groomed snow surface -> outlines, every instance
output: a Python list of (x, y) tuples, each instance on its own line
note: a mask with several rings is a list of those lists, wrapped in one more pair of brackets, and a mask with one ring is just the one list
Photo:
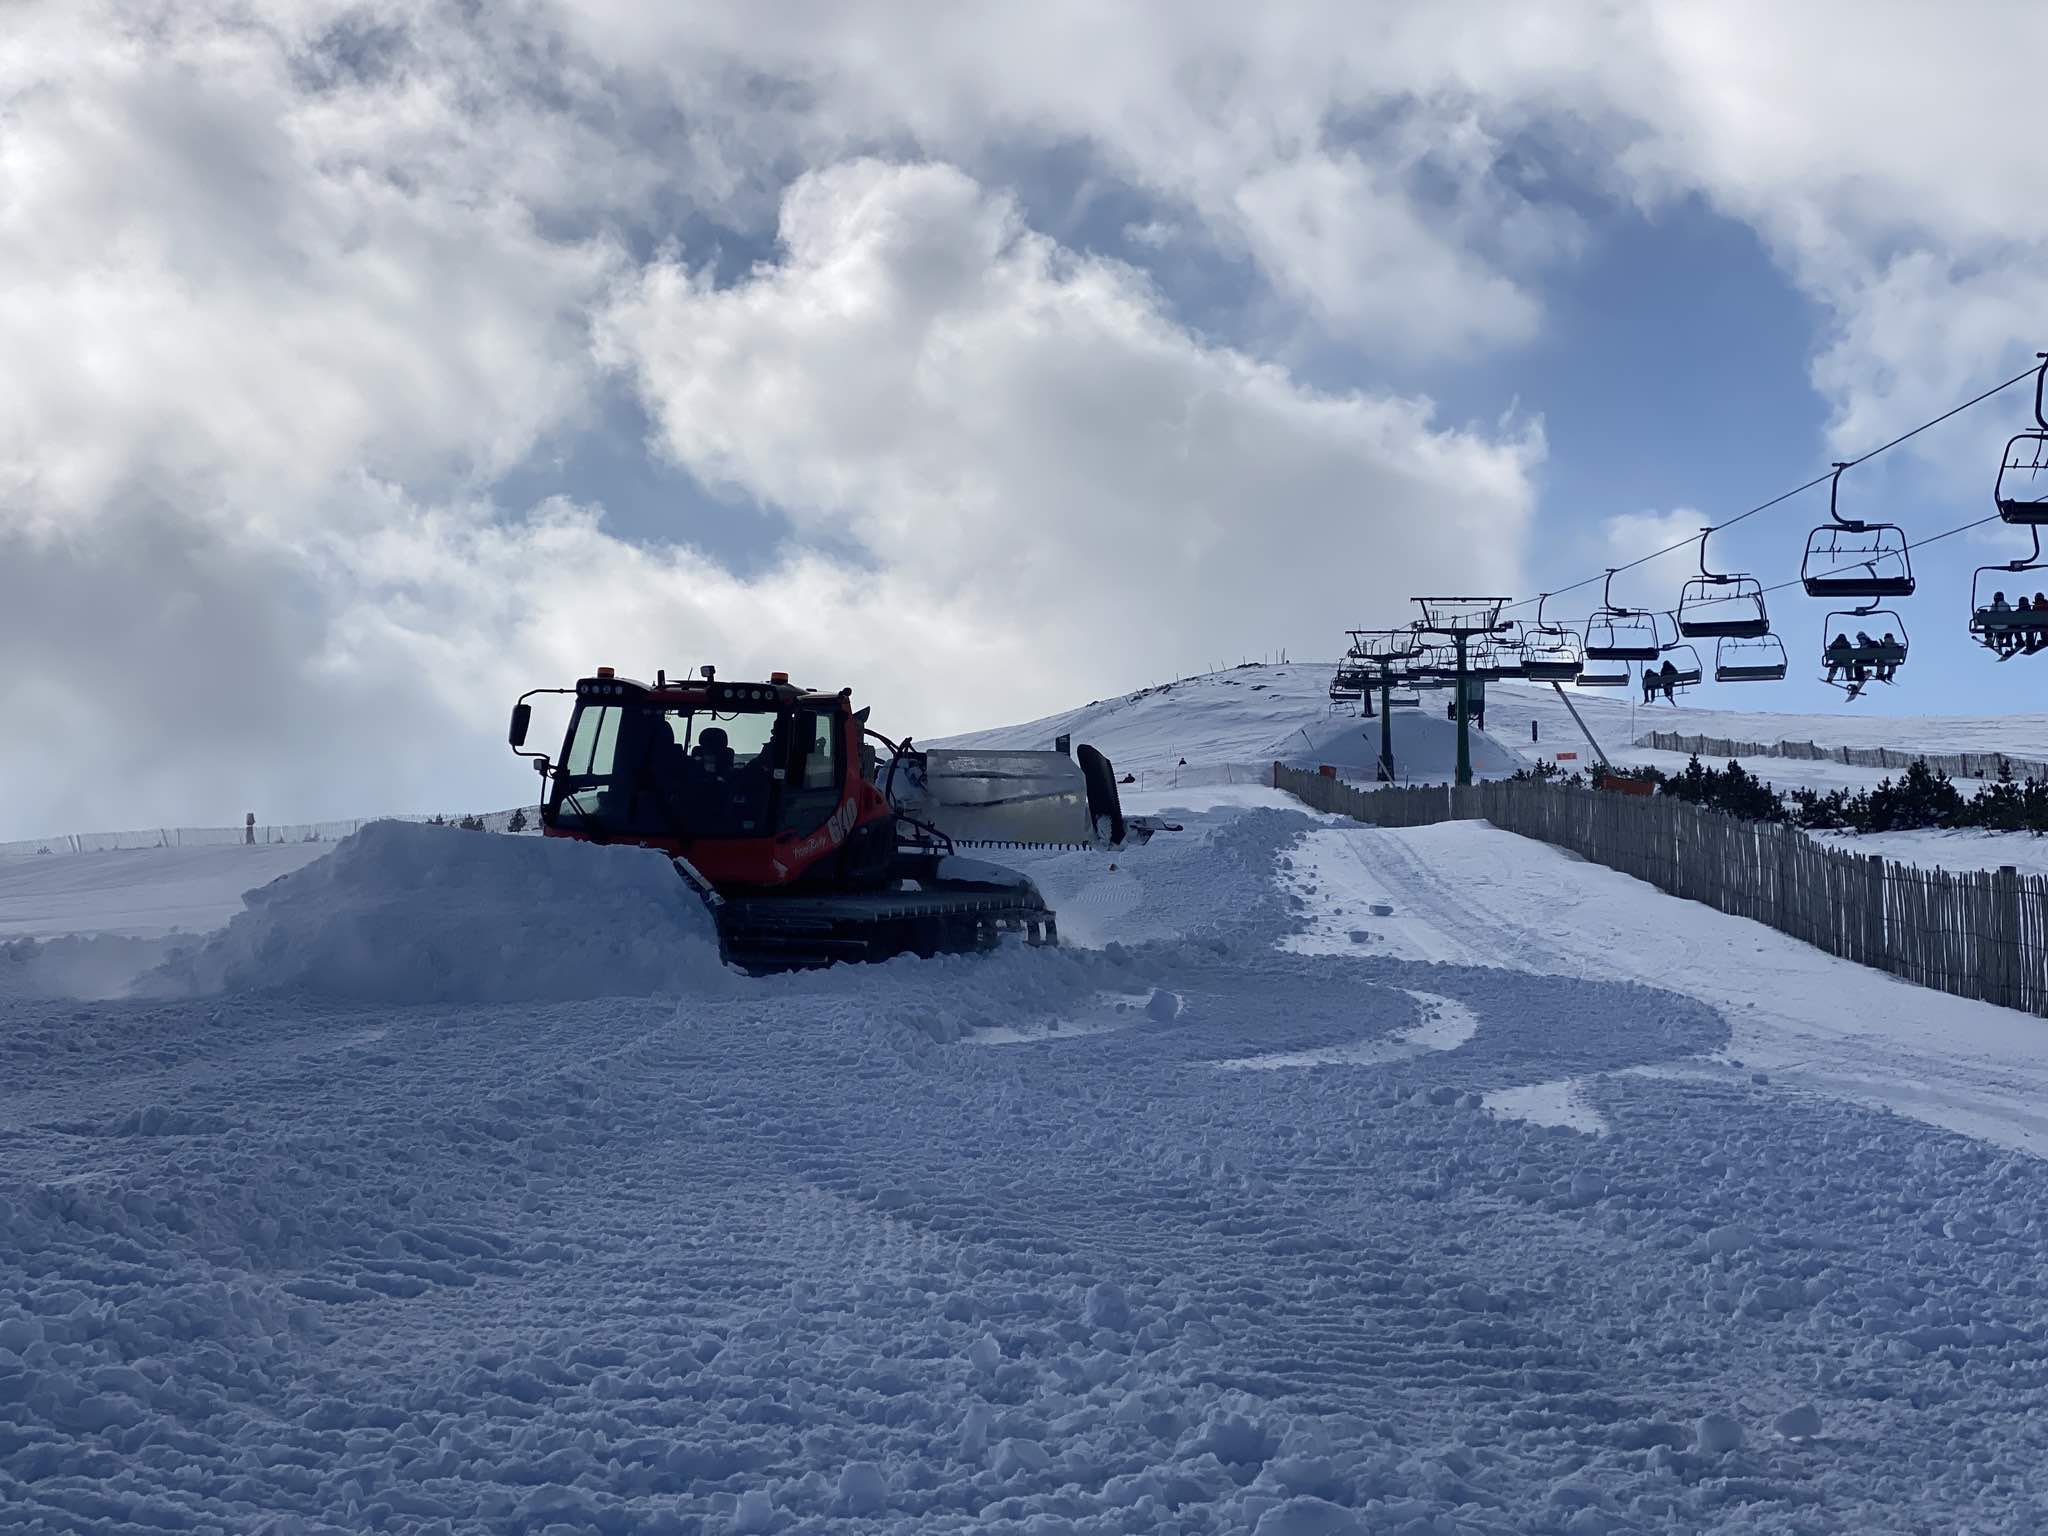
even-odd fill
[[(1067, 946), (746, 981), (724, 972), (658, 863), (636, 853), (420, 828), (378, 829), (256, 894), (246, 915), (110, 1001), (0, 996), (0, 1526), (50, 1531), (1442, 1533), (2036, 1531), (2048, 1502), (2048, 1166), (2027, 1153), (2048, 1068), (2039, 1021), (1916, 990), (1479, 825), (1383, 832), (1309, 816), (1268, 789), (1132, 797), (1186, 824), (1141, 849), (1015, 855), (1059, 908)], [(144, 939), (70, 938), (113, 970)]]

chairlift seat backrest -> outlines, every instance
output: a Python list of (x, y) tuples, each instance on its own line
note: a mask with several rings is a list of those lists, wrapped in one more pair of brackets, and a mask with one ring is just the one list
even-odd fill
[(1755, 638), (1771, 631), (1761, 586), (1754, 578), (1708, 576), (1689, 579), (1682, 589), (1675, 621), (1679, 634), (1688, 639)]
[(1870, 598), (1911, 596), (1915, 588), (1909, 544), (1902, 529), (1895, 524), (1844, 518), (1834, 506), (1841, 473), (1848, 465), (1837, 465), (1836, 484), (1831, 492), (1830, 523), (1814, 528), (1809, 534), (1799, 576), (1808, 596), (1831, 598)]
[(1687, 639), (1755, 638), (1770, 632), (1770, 621), (1767, 616), (1746, 618), (1734, 616), (1711, 619), (1686, 617), (1682, 609), (1678, 622), (1679, 632)]
[(1651, 614), (1596, 615), (1588, 621), (1584, 655), (1588, 661), (1621, 662), (1652, 661), (1661, 655), (1662, 649)]
[(1879, 575), (1865, 568), (1820, 575), (1809, 575), (1803, 578), (1804, 589), (1809, 596), (1828, 598), (1874, 598), (1911, 596), (1916, 589), (1916, 580), (1911, 574), (1893, 575)]
[(2048, 626), (2048, 613), (2010, 608), (1999, 609), (1984, 607), (1976, 610), (1972, 627), (1983, 630), (2016, 631)]
[(1774, 633), (1752, 638), (1727, 638), (1717, 642), (1714, 675), (1716, 682), (1744, 682), (1781, 681), (1788, 675), (1788, 659), (1782, 642)]
[(1907, 653), (1906, 645), (1896, 642), (1889, 644), (1878, 642), (1868, 646), (1854, 645), (1827, 653), (1828, 659), (1851, 664), (1898, 664), (1905, 661)]

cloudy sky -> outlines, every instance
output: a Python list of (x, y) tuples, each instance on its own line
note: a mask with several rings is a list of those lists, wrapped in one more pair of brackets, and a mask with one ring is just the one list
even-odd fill
[[(885, 728), (925, 736), (1028, 716), (1224, 660), (1331, 654), (1344, 626), (1401, 620), (1421, 590), (1533, 594), (1743, 508), (2026, 367), (2048, 337), (2048, 204), (2035, 106), (2048, 12), (2032, 4), (1595, 5), (651, 6), (636, 1), (8, 0), (0, 8), (0, 655), (11, 728), (0, 742), (0, 834), (511, 804), (532, 784), (501, 746), (511, 697), (607, 663), (638, 674), (699, 664), (856, 689)], [(1905, 712), (2007, 707), (2038, 696), (2022, 668), (1971, 655), (1961, 636), (1971, 567), (2010, 554), (1999, 528), (1929, 549), (1911, 612), (1918, 675), (1873, 704)], [(1987, 513), (1999, 447), (2030, 404), (2017, 389), (1854, 476), (1855, 501), (1926, 534)], [(1716, 560), (1783, 580), (1824, 503), (1808, 496), (1716, 541)], [(1688, 563), (1682, 555), (1623, 577), (1618, 597), (1669, 607)], [(1825, 607), (1787, 593), (1778, 620), (1805, 674)], [(1812, 707), (1836, 696), (1805, 681), (1729, 700)]]

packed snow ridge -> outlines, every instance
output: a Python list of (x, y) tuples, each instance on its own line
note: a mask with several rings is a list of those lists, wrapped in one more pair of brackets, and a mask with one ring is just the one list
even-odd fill
[[(0, 1527), (126, 1536), (138, 1531), (1352, 1533), (2033, 1531), (2048, 1497), (2040, 1380), (2048, 1353), (2048, 1165), (2012, 1147), (1885, 1110), (1889, 1087), (2039, 1098), (2039, 1023), (1913, 989), (1476, 824), (1388, 832), (1307, 815), (1267, 789), (1131, 798), (1186, 825), (1139, 848), (1008, 853), (1059, 909), (1065, 945), (747, 980), (716, 965), (705, 917), (652, 855), (436, 829), (376, 829), (252, 895), (243, 916), (150, 975), (147, 996), (0, 999)], [(1967, 1081), (1932, 1074), (1983, 1046), (2005, 1019), (2010, 1053)], [(1853, 1072), (1815, 1076), (1834, 1019)], [(1786, 1066), (1751, 1055), (1803, 1022)]]
[(512, 838), (388, 820), (370, 824), (324, 856), (248, 893), (245, 910), (204, 943), (178, 949), (134, 986), (137, 994), (160, 997), (220, 992), (272, 992), (381, 1003), (539, 1001), (693, 991), (729, 986), (709, 914), (661, 853), (549, 839)]

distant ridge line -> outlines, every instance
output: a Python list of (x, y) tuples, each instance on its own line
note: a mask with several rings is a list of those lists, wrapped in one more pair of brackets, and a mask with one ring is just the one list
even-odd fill
[[(143, 850), (162, 848), (336, 843), (375, 820), (395, 820), (424, 823), (433, 819), (427, 814), (397, 815), (290, 824), (264, 824), (217, 827), (169, 827), (68, 834), (0, 842), (0, 862), (29, 857)], [(478, 814), (485, 831), (505, 832), (517, 810), (524, 809), (528, 825), (537, 822), (537, 810), (532, 806)], [(453, 827), (462, 817), (458, 814), (442, 818)]]

